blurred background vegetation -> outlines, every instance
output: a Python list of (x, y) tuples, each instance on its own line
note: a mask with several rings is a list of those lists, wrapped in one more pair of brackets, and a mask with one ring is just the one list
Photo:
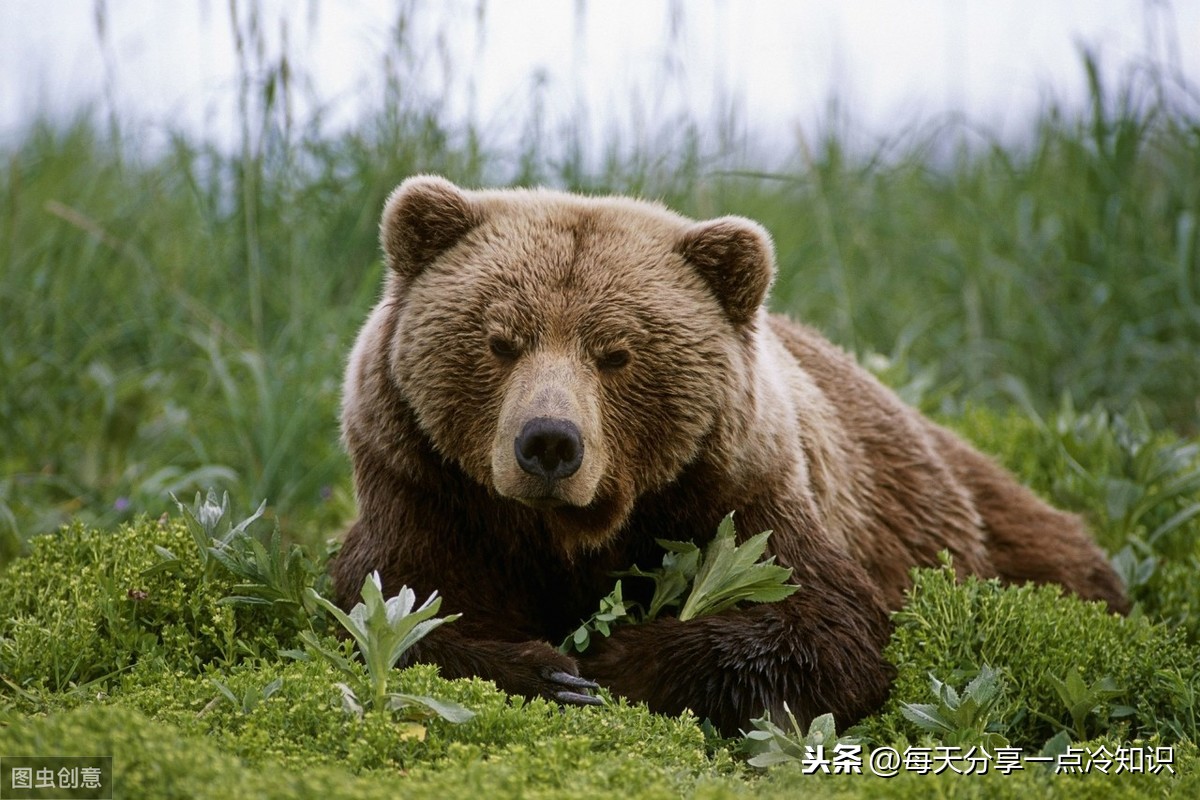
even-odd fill
[(796, 135), (790, 153), (762, 153), (732, 134), (740, 120), (671, 119), (635, 146), (614, 136), (595, 159), (585, 110), (573, 124), (548, 126), (534, 103), (516, 149), (492, 147), (488, 133), (456, 119), (435, 99), (410, 90), (410, 70), (427, 43), (409, 35), (404, 4), (394, 31), (394, 54), (381, 64), (384, 90), (374, 110), (336, 134), (295, 115), (292, 98), (304, 81), (303, 53), (266, 57), (256, 17), (239, 17), (239, 145), (224, 149), (180, 130), (152, 149), (98, 106), (69, 121), (33, 120), (0, 155), (0, 530), (4, 553), (74, 517), (105, 526), (143, 512), (157, 515), (204, 486), (227, 490), (247, 509), (266, 497), (287, 534), (312, 542), (333, 534), (354, 513), (348, 464), (338, 444), (337, 407), (343, 360), (379, 288), (376, 222), (385, 194), (407, 175), (431, 171), (468, 185), (549, 185), (586, 192), (620, 192), (658, 199), (691, 216), (738, 213), (760, 220), (775, 235), (780, 265), (772, 306), (820, 328), (926, 410), (956, 420), (977, 408), (1018, 409), (1022, 419), (1042, 420), (1063, 408), (1096, 410), (1087, 425), (1114, 415), (1142, 420), (1145, 428), (1194, 437), (1200, 424), (1200, 118), (1166, 97), (1198, 95), (1151, 63), (1106, 86), (1093, 55), (1081, 51), (1078, 69), (1089, 82), (1090, 100), (1082, 111), (1047, 105), (1020, 144), (1002, 144), (956, 123), (903, 130), (874, 148), (848, 147), (852, 124), (836, 114), (817, 134)]

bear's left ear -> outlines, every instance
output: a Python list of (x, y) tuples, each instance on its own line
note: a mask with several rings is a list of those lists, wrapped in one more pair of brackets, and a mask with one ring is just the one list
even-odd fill
[(676, 245), (676, 251), (693, 266), (709, 285), (732, 323), (740, 325), (750, 322), (764, 301), (774, 275), (774, 248), (769, 234), (757, 223), (741, 217), (728, 216), (696, 224), (687, 229)]
[(422, 175), (409, 178), (393, 191), (386, 204), (381, 223), (380, 239), (388, 264), (396, 273), (409, 280), (415, 277), (439, 255), (454, 245), (482, 220), (482, 215), (466, 194), (453, 183), (437, 176)]

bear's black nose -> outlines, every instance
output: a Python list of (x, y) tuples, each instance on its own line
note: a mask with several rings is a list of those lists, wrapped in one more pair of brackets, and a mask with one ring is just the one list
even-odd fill
[(560, 480), (571, 476), (578, 470), (582, 462), (584, 446), (578, 427), (572, 421), (547, 417), (538, 417), (528, 421), (523, 427), (514, 444), (517, 462), (526, 473), (547, 480)]

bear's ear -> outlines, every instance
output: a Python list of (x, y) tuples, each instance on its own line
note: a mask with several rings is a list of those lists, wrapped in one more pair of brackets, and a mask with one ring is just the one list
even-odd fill
[(478, 210), (466, 195), (454, 184), (438, 176), (416, 176), (407, 179), (392, 192), (385, 206), (381, 223), (380, 239), (389, 267), (407, 279), (412, 279), (439, 255), (454, 245), (483, 218)]
[(774, 248), (769, 234), (757, 223), (741, 217), (727, 216), (694, 225), (684, 232), (675, 249), (706, 281), (723, 307), (729, 319), (737, 326), (751, 321), (765, 299), (774, 275)]

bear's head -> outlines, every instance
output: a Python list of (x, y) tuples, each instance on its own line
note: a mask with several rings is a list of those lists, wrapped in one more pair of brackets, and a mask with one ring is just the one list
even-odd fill
[(538, 509), (566, 552), (602, 544), (618, 531), (641, 495), (669, 484), (701, 453), (733, 401), (729, 389), (738, 383), (761, 321), (761, 308), (775, 270), (771, 238), (754, 222), (731, 216), (697, 224), (654, 204), (622, 198), (589, 198), (542, 190), (467, 191), (437, 177), (419, 176), (407, 180), (388, 198), (380, 234), (390, 273), (384, 301), (394, 319), (386, 362), (390, 377), (436, 451), (503, 500)]

